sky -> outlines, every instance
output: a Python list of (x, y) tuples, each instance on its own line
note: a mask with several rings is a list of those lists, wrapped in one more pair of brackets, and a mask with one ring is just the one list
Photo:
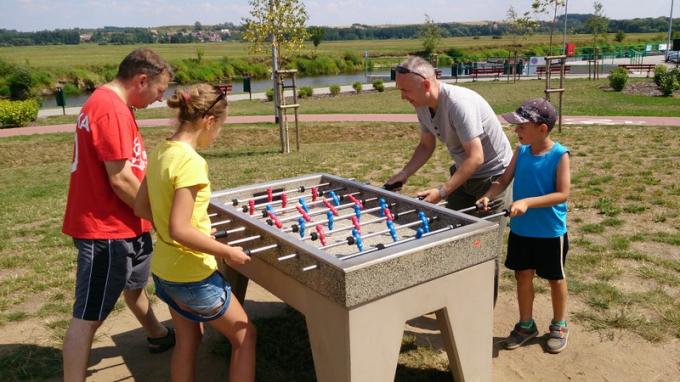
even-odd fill
[[(0, 29), (13, 29), (21, 31), (49, 30), (61, 28), (94, 28), (108, 26), (150, 27), (168, 25), (190, 25), (198, 21), (202, 24), (208, 25), (226, 22), (241, 24), (243, 18), (248, 17), (250, 8), (247, 0), (44, 0), (0, 0)], [(308, 25), (348, 26), (354, 23), (373, 25), (396, 24), (415, 24), (424, 23), (426, 13), (436, 22), (458, 22), (507, 19), (507, 10), (512, 5), (520, 14), (528, 9), (532, 0), (317, 0), (303, 0), (309, 16)], [(670, 14), (671, 0), (601, 0), (606, 17), (617, 19), (666, 16)], [(593, 8), (593, 0), (568, 0), (568, 13), (591, 13)], [(680, 17), (680, 0), (674, 2), (674, 18)]]

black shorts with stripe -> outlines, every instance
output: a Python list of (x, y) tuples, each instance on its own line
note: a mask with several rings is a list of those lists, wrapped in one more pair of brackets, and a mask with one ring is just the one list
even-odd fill
[(530, 270), (535, 270), (537, 275), (542, 278), (549, 280), (560, 280), (565, 278), (564, 267), (569, 246), (567, 232), (563, 236), (552, 238), (537, 238), (521, 236), (510, 232), (508, 240), (508, 254), (505, 262), (505, 266), (510, 269), (515, 271)]
[(124, 289), (139, 289), (144, 288), (148, 281), (150, 274), (150, 262), (152, 250), (152, 241), (149, 233), (145, 233), (137, 237), (128, 239), (74, 239), (74, 243), (78, 250), (75, 298), (72, 317), (88, 321), (103, 321), (111, 312)]

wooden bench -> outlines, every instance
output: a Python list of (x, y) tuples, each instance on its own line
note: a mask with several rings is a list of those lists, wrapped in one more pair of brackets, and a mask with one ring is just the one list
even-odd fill
[[(542, 75), (546, 72), (546, 66), (542, 65), (536, 67), (536, 73), (538, 77), (539, 81), (540, 80)], [(561, 65), (551, 65), (550, 70), (550, 74), (559, 74), (561, 70)], [(570, 72), (571, 66), (569, 65), (565, 65), (565, 74)]]
[(647, 72), (647, 77), (649, 77), (651, 72), (655, 70), (655, 65), (653, 64), (622, 64), (617, 66), (619, 66), (619, 68), (623, 68), (627, 70), (632, 73), (636, 71), (642, 72), (646, 70)]
[(479, 76), (495, 76), (497, 81), (499, 79), (501, 74), (503, 74), (504, 70), (501, 66), (497, 68), (473, 68), (470, 73), (472, 78), (474, 82)]

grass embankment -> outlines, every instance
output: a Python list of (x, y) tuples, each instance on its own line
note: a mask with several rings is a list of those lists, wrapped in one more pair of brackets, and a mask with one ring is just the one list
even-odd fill
[[(0, 47), (0, 66), (13, 65), (24, 67), (32, 73), (34, 93), (52, 93), (58, 80), (64, 82), (66, 91), (73, 93), (89, 90), (112, 79), (123, 57), (136, 47), (148, 47), (157, 51), (173, 65), (176, 73), (175, 80), (181, 83), (214, 82), (238, 79), (242, 77), (266, 78), (270, 65), (269, 54), (250, 54), (250, 45), (243, 42), (230, 41), (221, 43), (179, 44), (100, 45), (92, 44), (48, 46)], [(315, 49), (309, 42), (298, 56), (282, 57), (281, 67), (298, 69), (300, 76), (327, 75), (362, 71), (366, 67), (390, 67), (409, 55), (418, 54), (422, 49), (422, 41), (418, 39), (388, 40), (330, 41)], [(459, 37), (442, 39), (439, 48), (439, 66), (449, 66), (452, 60), (477, 61), (492, 57), (511, 57), (517, 50), (522, 57), (548, 55), (548, 35), (536, 35), (525, 39), (478, 37)], [(644, 44), (659, 39), (659, 34), (631, 34), (626, 41), (601, 47), (604, 54), (624, 54), (621, 49), (633, 47), (639, 51), (644, 51)], [(9, 96), (9, 90), (6, 81), (14, 69), (10, 68), (0, 69), (0, 96)], [(588, 47), (593, 39), (588, 35), (570, 36), (570, 41), (583, 48), (583, 54), (589, 54)], [(365, 51), (369, 52), (370, 60), (366, 64), (363, 59)], [(555, 37), (552, 47), (555, 51), (560, 45)]]
[[(608, 336), (635, 334), (649, 341), (663, 342), (680, 337), (680, 188), (676, 180), (680, 171), (680, 129), (671, 127), (589, 126), (568, 126), (561, 135), (554, 132), (554, 138), (571, 149), (573, 182), (569, 216), (571, 247), (566, 267), (571, 290), (570, 319)], [(61, 365), (59, 348), (70, 315), (75, 269), (75, 253), (70, 239), (60, 233), (69, 173), (73, 134), (53, 134), (0, 139), (0, 216), (4, 228), (0, 234), (0, 332), (8, 332), (18, 325), (32, 326), (47, 337), (7, 347), (0, 354), (0, 380), (59, 375)], [(381, 184), (408, 159), (417, 140), (419, 130), (416, 124), (358, 123), (302, 123), (302, 151), (285, 156), (278, 154), (278, 130), (271, 124), (227, 126), (211, 150), (202, 152), (208, 161), (214, 190), (319, 171)], [(269, 380), (312, 380), (311, 358), (303, 320), (296, 312), (284, 317), (259, 320), (258, 375)], [(412, 337), (407, 336), (404, 341), (398, 374), (400, 380), (428, 380), (448, 378), (441, 350), (416, 345)], [(411, 194), (424, 187), (437, 185), (443, 180), (449, 164), (448, 155), (440, 146), (430, 163), (410, 179), (404, 193)], [(147, 148), (151, 148), (171, 133), (171, 127), (143, 128)], [(514, 287), (511, 271), (504, 271), (501, 287), (508, 294)], [(546, 282), (537, 281), (538, 293), (549, 293)], [(514, 134), (508, 129), (506, 133), (515, 144)]]
[[(608, 90), (608, 83), (606, 79), (595, 81), (583, 79), (571, 79), (566, 81), (566, 92), (564, 98), (564, 115), (615, 116), (657, 116), (676, 117), (680, 116), (680, 98), (633, 95)], [(301, 114), (372, 114), (376, 113), (399, 114), (413, 114), (414, 110), (411, 105), (401, 100), (399, 92), (393, 88), (381, 93), (372, 92), (358, 95), (349, 93), (336, 97), (325, 97), (299, 99)], [(490, 103), (496, 113), (504, 113), (514, 110), (526, 99), (543, 97), (544, 81), (534, 80), (525, 80), (512, 83), (502, 80), (489, 82), (460, 83), (460, 86), (465, 86), (478, 92)], [(273, 111), (273, 103), (256, 100), (230, 102), (229, 115), (271, 115)], [(137, 115), (138, 119), (157, 118), (173, 118), (173, 111), (167, 108), (138, 110)], [(57, 116), (39, 119), (35, 124), (41, 125), (74, 123), (74, 116)], [(651, 79), (631, 79), (630, 82), (651, 81)]]
[[(167, 60), (178, 60), (196, 58), (199, 48), (203, 53), (203, 60), (218, 60), (224, 57), (234, 58), (268, 60), (269, 53), (253, 55), (249, 52), (250, 44), (243, 42), (230, 41), (218, 43), (125, 45), (103, 45), (91, 44), (48, 46), (0, 47), (0, 58), (11, 63), (22, 64), (27, 63), (36, 67), (69, 68), (74, 66), (117, 65), (132, 49), (143, 46), (153, 49)], [(342, 56), (346, 51), (362, 57), (367, 49), (371, 58), (384, 56), (401, 57), (422, 50), (422, 41), (418, 39), (392, 39), (380, 40), (323, 41), (316, 51), (317, 55)], [(482, 36), (477, 39), (470, 37), (455, 37), (440, 39), (439, 48), (443, 52), (453, 47), (472, 52), (482, 52), (488, 49), (508, 49), (514, 44), (511, 38), (494, 39), (490, 36)], [(622, 43), (625, 45), (639, 43), (658, 39), (659, 33), (630, 33)], [(549, 35), (538, 34), (521, 41), (524, 47), (548, 45)], [(581, 46), (592, 45), (592, 35), (584, 34), (569, 36), (569, 41)], [(313, 45), (308, 41), (302, 53), (311, 55), (314, 51)], [(561, 35), (554, 39), (555, 46), (561, 44)], [(613, 41), (614, 34), (610, 34), (609, 41)]]

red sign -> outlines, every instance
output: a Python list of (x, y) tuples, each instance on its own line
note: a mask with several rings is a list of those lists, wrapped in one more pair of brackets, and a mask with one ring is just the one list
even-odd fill
[(566, 55), (569, 57), (571, 57), (575, 55), (575, 53), (576, 45), (573, 43), (567, 43), (566, 46)]

